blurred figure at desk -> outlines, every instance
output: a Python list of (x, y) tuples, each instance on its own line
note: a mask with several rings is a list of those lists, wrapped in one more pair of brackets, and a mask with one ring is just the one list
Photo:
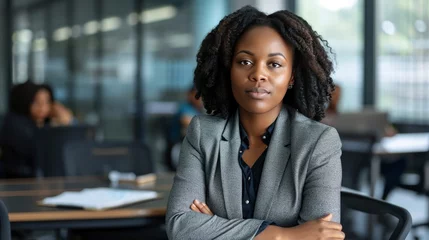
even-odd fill
[(202, 113), (203, 109), (203, 104), (201, 100), (195, 98), (197, 91), (194, 86), (188, 90), (186, 97), (187, 101), (179, 105), (178, 110), (174, 117), (170, 134), (170, 140), (173, 142), (178, 142), (182, 140), (186, 133), (187, 128), (191, 121), (194, 116)]
[(2, 176), (7, 178), (36, 177), (36, 171), (35, 160), (36, 156), (37, 129), (44, 127), (55, 126), (65, 126), (73, 124), (74, 120), (72, 112), (59, 103), (55, 101), (52, 89), (47, 85), (39, 85), (27, 80), (27, 82), (21, 84), (15, 85), (10, 92), (9, 106), (9, 110), (0, 129), (0, 145), (2, 153), (0, 157)]
[[(404, 172), (406, 168), (406, 161), (404, 157), (398, 156), (394, 156), (390, 157), (385, 157), (381, 159), (381, 165), (380, 167), (381, 173), (384, 177), (385, 180), (383, 194), (381, 199), (386, 200), (389, 194), (393, 189), (399, 185), (400, 181), (400, 177)], [(331, 100), (325, 111), (325, 118), (320, 121), (323, 123), (329, 125), (333, 125), (337, 116), (340, 114), (338, 109), (339, 103), (341, 99), (341, 86), (336, 85), (333, 93), (332, 94)], [(389, 123), (384, 129), (384, 137), (391, 137), (397, 134), (396, 129)]]
[(335, 85), (335, 88), (331, 96), (331, 100), (325, 111), (325, 118), (322, 119), (321, 122), (327, 125), (332, 125), (338, 113), (338, 107), (341, 94), (341, 87), (337, 85)]
[(191, 121), (194, 116), (203, 113), (203, 109), (204, 109), (202, 100), (195, 98), (197, 91), (194, 85), (188, 90), (186, 98), (186, 102), (180, 104), (178, 110), (173, 118), (169, 131), (167, 151), (166, 154), (167, 164), (170, 170), (175, 170), (178, 162), (178, 156), (180, 152), (180, 145), (182, 141), (186, 134), (187, 128)]

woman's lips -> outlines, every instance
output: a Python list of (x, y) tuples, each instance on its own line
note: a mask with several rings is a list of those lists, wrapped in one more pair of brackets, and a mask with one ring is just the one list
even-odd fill
[(246, 90), (246, 94), (250, 96), (253, 99), (260, 100), (265, 98), (269, 96), (270, 92), (268, 90), (261, 88), (254, 88)]

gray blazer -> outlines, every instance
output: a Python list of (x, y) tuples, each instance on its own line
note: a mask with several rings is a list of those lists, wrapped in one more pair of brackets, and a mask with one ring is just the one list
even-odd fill
[[(268, 149), (255, 205), (254, 219), (242, 219), (242, 174), (238, 160), (238, 153), (241, 143), (238, 112), (227, 120), (213, 116), (198, 116), (193, 118), (182, 145), (178, 167), (169, 199), (166, 218), (168, 239), (253, 239), (259, 227), (264, 220), (272, 221), (279, 226), (289, 227), (322, 217), (329, 213), (333, 213), (333, 220), (339, 222), (340, 216), (341, 161), (341, 145), (337, 130), (312, 120), (294, 110), (284, 107), (278, 117)], [(194, 199), (205, 202), (215, 215), (211, 216), (194, 212), (189, 208)]]

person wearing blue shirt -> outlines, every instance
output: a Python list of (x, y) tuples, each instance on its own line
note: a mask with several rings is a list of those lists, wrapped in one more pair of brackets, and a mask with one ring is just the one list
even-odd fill
[(202, 100), (195, 98), (196, 92), (195, 87), (192, 87), (187, 94), (187, 101), (180, 104), (177, 112), (173, 120), (170, 137), (170, 141), (174, 142), (178, 142), (182, 140), (186, 133), (186, 130), (192, 119), (196, 115), (201, 114), (203, 107)]
[(203, 102), (195, 97), (197, 92), (195, 86), (192, 86), (187, 93), (187, 100), (179, 105), (178, 110), (174, 116), (171, 123), (169, 131), (168, 140), (168, 147), (166, 159), (167, 159), (167, 163), (172, 170), (176, 170), (175, 169), (177, 165), (178, 151), (174, 150), (180, 150), (180, 144), (186, 134), (187, 128), (191, 121), (193, 117), (202, 113), (203, 111)]

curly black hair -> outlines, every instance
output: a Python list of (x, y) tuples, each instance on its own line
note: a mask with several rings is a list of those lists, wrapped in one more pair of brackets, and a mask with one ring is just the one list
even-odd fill
[(324, 117), (325, 107), (329, 102), (335, 86), (331, 77), (333, 70), (333, 64), (328, 54), (332, 53), (332, 49), (324, 39), (302, 18), (286, 10), (278, 11), (272, 14), (267, 15), (250, 6), (246, 6), (223, 18), (219, 23), (204, 39), (197, 55), (197, 64), (194, 74), (194, 83), (198, 91), (196, 97), (202, 97), (207, 113), (220, 116), (225, 118), (235, 111), (237, 104), (232, 94), (230, 74), (235, 46), (241, 35), (252, 27), (261, 26), (268, 26), (276, 30), (290, 46), (294, 47), (293, 75), (294, 79), (294, 87), (288, 90), (283, 100), (285, 104), (296, 109), (301, 113), (309, 118), (319, 121)]
[(50, 96), (50, 101), (52, 102), (55, 100), (52, 88), (46, 84), (38, 84), (34, 83), (30, 80), (26, 81), (26, 82), (13, 86), (10, 92), (9, 101), (9, 111), (17, 114), (26, 116), (31, 118), (30, 110), (31, 106), (38, 91), (45, 90), (49, 92)]

